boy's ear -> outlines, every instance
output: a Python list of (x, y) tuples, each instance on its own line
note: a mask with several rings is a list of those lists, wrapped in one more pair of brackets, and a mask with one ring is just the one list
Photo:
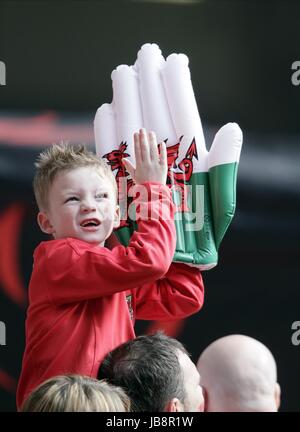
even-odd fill
[(115, 228), (119, 227), (120, 223), (120, 208), (117, 204), (115, 211), (114, 220), (113, 227)]
[(277, 409), (279, 409), (281, 404), (281, 389), (279, 384), (277, 383), (276, 382), (275, 389), (275, 401)]
[(53, 228), (49, 219), (46, 213), (44, 212), (39, 212), (37, 217), (37, 221), (40, 228), (44, 233), (49, 234), (53, 234), (54, 232), (54, 228)]

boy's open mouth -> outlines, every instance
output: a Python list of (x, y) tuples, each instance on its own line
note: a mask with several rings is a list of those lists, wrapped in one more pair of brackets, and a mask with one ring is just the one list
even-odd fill
[(91, 219), (87, 219), (80, 223), (80, 226), (83, 227), (96, 227), (100, 225), (101, 223), (98, 219), (94, 218), (89, 218)]

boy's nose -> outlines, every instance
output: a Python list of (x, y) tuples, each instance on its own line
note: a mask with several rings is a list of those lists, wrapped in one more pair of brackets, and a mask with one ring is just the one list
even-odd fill
[(81, 206), (81, 210), (82, 212), (86, 212), (95, 211), (96, 209), (95, 203), (90, 200), (86, 200), (82, 202)]

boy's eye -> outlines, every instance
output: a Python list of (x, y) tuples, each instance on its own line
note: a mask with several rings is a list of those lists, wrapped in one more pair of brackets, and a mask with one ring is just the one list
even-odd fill
[(99, 199), (104, 198), (108, 198), (108, 193), (100, 193), (96, 195), (96, 198), (101, 198)]
[(66, 203), (70, 201), (78, 201), (78, 198), (74, 196), (67, 198), (66, 202), (65, 200)]

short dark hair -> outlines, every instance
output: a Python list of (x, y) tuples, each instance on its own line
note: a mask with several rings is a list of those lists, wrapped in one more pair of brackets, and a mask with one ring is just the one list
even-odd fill
[(169, 401), (176, 396), (184, 405), (185, 397), (185, 392), (183, 375), (178, 358), (179, 350), (188, 355), (184, 347), (179, 341), (160, 332), (153, 335), (146, 335), (140, 336), (121, 345), (106, 355), (98, 371), (98, 379), (105, 379), (110, 383), (122, 387), (131, 399), (131, 410), (138, 412), (144, 411), (151, 412), (162, 412)]

